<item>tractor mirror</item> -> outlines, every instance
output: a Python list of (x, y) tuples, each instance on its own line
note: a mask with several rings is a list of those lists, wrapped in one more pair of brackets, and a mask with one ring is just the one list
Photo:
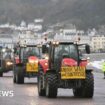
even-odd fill
[(42, 53), (48, 53), (48, 46), (46, 45), (42, 45)]
[(86, 52), (88, 54), (90, 54), (90, 46), (88, 45), (85, 46)]
[(17, 52), (17, 48), (14, 48), (13, 51), (15, 54)]

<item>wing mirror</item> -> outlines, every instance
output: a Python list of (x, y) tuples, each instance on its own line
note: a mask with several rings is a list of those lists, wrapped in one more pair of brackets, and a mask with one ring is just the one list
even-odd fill
[(88, 45), (85, 46), (86, 52), (88, 54), (90, 54), (90, 46)]
[(15, 54), (17, 52), (17, 48), (14, 48), (13, 51)]
[(42, 45), (42, 53), (48, 53), (48, 48), (50, 48), (46, 45)]

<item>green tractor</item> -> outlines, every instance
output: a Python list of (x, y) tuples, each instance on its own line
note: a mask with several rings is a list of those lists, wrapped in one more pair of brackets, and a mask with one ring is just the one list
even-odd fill
[(14, 50), (14, 59), (13, 74), (13, 82), (19, 84), (23, 84), (24, 82), (24, 78), (26, 77), (30, 78), (35, 77), (37, 77), (38, 69), (38, 61), (40, 57), (40, 48), (36, 45), (19, 45), (15, 47)]
[(92, 98), (94, 93), (94, 77), (92, 71), (92, 69), (88, 69), (86, 68), (88, 61), (87, 63), (87, 59), (83, 59), (82, 54), (79, 49), (82, 45), (82, 51), (84, 47), (85, 52), (89, 54), (90, 52), (90, 46), (86, 44), (79, 44), (72, 42), (48, 42), (46, 45), (42, 45), (42, 53), (47, 56), (43, 59), (41, 59), (39, 60), (38, 73), (38, 92), (39, 96), (46, 96), (50, 98), (54, 98), (57, 97), (57, 92), (58, 88), (71, 89), (73, 90), (73, 93), (75, 97), (83, 97)]
[(1, 47), (0, 50), (0, 77), (4, 76), (3, 75), (3, 73), (7, 72), (12, 71), (13, 67), (13, 58), (12, 57), (13, 53), (11, 49), (7, 48), (5, 48)]

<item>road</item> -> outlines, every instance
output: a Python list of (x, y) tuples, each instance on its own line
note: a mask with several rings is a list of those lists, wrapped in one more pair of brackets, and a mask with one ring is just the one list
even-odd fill
[(94, 54), (88, 54), (85, 56), (90, 57), (90, 61), (98, 61), (99, 59), (99, 61), (103, 59), (105, 59), (105, 53), (99, 53), (101, 54), (97, 53), (92, 53)]
[[(94, 87), (95, 87), (94, 92), (94, 97), (91, 99), (81, 98), (77, 98), (73, 97), (73, 94), (71, 89), (59, 89), (58, 91), (58, 95), (56, 99), (49, 99), (45, 97), (40, 97), (38, 96), (37, 83), (37, 79), (29, 79), (25, 78), (25, 84), (21, 85), (13, 84), (13, 81), (12, 74), (10, 73), (5, 74), (3, 78), (2, 76), (0, 79), (0, 91), (12, 91), (14, 92), (14, 96), (12, 97), (8, 96), (2, 97), (4, 96), (0, 96), (0, 105), (105, 105), (105, 79), (103, 79), (103, 75), (101, 71), (95, 68), (93, 68), (94, 70), (94, 78), (95, 82)], [(105, 55), (105, 54), (101, 54), (101, 56), (97, 55), (98, 54), (94, 55), (90, 55), (91, 61), (103, 59), (103, 58)]]
[(58, 92), (58, 97), (55, 99), (49, 99), (45, 97), (40, 97), (38, 96), (37, 85), (37, 80), (35, 79), (27, 79), (26, 77), (25, 81), (25, 84), (21, 85), (13, 84), (12, 80), (13, 80), (11, 76), (7, 74), (6, 75), (6, 76), (0, 78), (0, 91), (9, 91), (13, 90), (14, 92), (14, 96), (12, 97), (4, 97), (0, 96), (0, 105), (105, 105), (105, 80), (103, 78), (103, 74), (98, 72), (94, 72), (95, 84), (94, 97), (92, 99), (78, 98), (73, 97), (73, 95), (72, 90), (68, 89), (64, 90), (66, 89), (59, 89)]

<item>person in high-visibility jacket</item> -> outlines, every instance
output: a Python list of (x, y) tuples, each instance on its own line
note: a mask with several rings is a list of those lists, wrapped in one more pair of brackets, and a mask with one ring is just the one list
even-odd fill
[(105, 60), (102, 64), (102, 70), (104, 74), (104, 80), (105, 78)]

